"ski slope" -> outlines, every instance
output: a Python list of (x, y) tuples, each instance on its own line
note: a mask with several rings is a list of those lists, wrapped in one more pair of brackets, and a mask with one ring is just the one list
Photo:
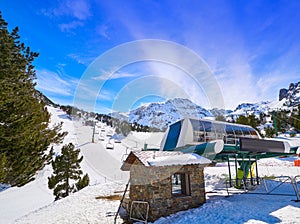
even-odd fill
[[(50, 126), (63, 122), (62, 131), (67, 131), (68, 134), (61, 145), (54, 145), (54, 149), (55, 153), (59, 153), (62, 145), (72, 142), (76, 147), (81, 149), (81, 153), (84, 158), (81, 164), (82, 169), (84, 173), (88, 173), (90, 178), (90, 185), (102, 184), (114, 182), (124, 183), (127, 182), (129, 177), (128, 172), (122, 172), (120, 169), (122, 162), (122, 157), (132, 149), (136, 149), (137, 146), (140, 147), (147, 141), (151, 144), (159, 144), (162, 133), (156, 133), (152, 135), (148, 133), (143, 134), (139, 133), (131, 135), (121, 143), (114, 143), (114, 150), (106, 149), (109, 138), (107, 134), (113, 131), (111, 128), (101, 124), (101, 129), (96, 126), (95, 143), (92, 142), (93, 127), (83, 125), (83, 120), (74, 121), (60, 109), (48, 106), (48, 110), (51, 114), (51, 121)], [(23, 187), (13, 187), (0, 192), (0, 222), (5, 224), (14, 223), (14, 221), (27, 214), (53, 203), (54, 197), (51, 190), (48, 189), (48, 178), (52, 173), (52, 166), (46, 166), (43, 170), (38, 173), (36, 179)], [(99, 141), (99, 134), (101, 130), (104, 130), (105, 137), (104, 141)], [(139, 144), (135, 144), (138, 140)]]

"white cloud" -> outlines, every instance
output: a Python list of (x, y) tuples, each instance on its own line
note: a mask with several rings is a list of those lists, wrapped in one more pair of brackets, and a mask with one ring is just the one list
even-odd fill
[(84, 0), (78, 0), (74, 1), (72, 0), (68, 0), (65, 5), (66, 7), (74, 17), (80, 20), (85, 20), (92, 15), (91, 11), (90, 10), (90, 6), (88, 1)]
[(67, 1), (62, 1), (57, 7), (50, 9), (45, 9), (43, 10), (43, 14), (49, 17), (53, 17), (70, 16), (79, 20), (85, 20), (92, 15), (90, 8), (89, 2), (84, 0), (75, 0), (77, 1), (69, 0), (65, 0)]
[(96, 59), (93, 57), (87, 57), (87, 55), (86, 54), (82, 55), (77, 53), (71, 53), (67, 55), (69, 56), (68, 57), (76, 61), (77, 63), (87, 66), (91, 63), (92, 63), (93, 59), (94, 60)]
[(96, 76), (91, 79), (102, 81), (118, 79), (123, 78), (128, 78), (135, 77), (139, 76), (139, 75), (135, 73), (123, 72), (114, 72), (106, 71), (102, 69), (101, 69), (99, 73), (102, 74), (97, 76)]
[(279, 94), (279, 90), (283, 88), (287, 89), (289, 88), (289, 84), (293, 82), (298, 82), (300, 78), (300, 74), (298, 75), (293, 74), (295, 73), (288, 73), (281, 70), (279, 71), (274, 71), (270, 74), (267, 74), (259, 79), (257, 83), (258, 88), (261, 90), (261, 96), (265, 97), (267, 99), (274, 100), (278, 100)]
[(71, 32), (71, 30), (76, 29), (74, 28), (80, 27), (84, 25), (83, 22), (79, 21), (73, 21), (69, 23), (59, 24), (59, 27), (62, 32)]
[(60, 72), (54, 72), (47, 70), (37, 70), (37, 89), (41, 90), (42, 92), (46, 92), (53, 93), (64, 96), (72, 96), (73, 94), (74, 89), (75, 89), (78, 82), (75, 78), (71, 77), (64, 76), (64, 78), (61, 77), (63, 76), (58, 73)]
[(234, 109), (238, 104), (248, 102), (255, 102), (259, 101), (259, 90), (256, 85), (251, 72), (250, 67), (246, 64), (243, 66), (242, 64), (230, 65), (225, 68), (217, 77), (219, 83), (222, 90), (223, 95), (225, 103), (225, 109)]
[(114, 99), (115, 93), (112, 91), (105, 90), (101, 89), (101, 91), (99, 93), (97, 98), (98, 100), (111, 101)]
[(110, 37), (108, 32), (109, 28), (108, 26), (103, 24), (104, 25), (101, 25), (96, 28), (96, 32), (100, 35), (109, 40), (110, 40)]
[[(210, 103), (209, 100), (203, 91), (202, 83), (198, 83), (199, 80), (196, 80), (193, 74), (189, 74), (174, 65), (158, 62), (153, 62), (148, 65), (150, 65), (151, 73), (155, 76), (163, 78), (157, 84), (159, 87), (158, 93), (165, 98), (173, 98), (177, 97), (182, 98), (189, 98), (194, 102), (204, 107), (210, 107)], [(147, 84), (144, 85), (147, 87)]]
[(75, 29), (75, 28), (83, 26), (85, 21), (90, 17), (92, 16), (92, 14), (89, 2), (84, 0), (75, 0), (77, 1), (70, 0), (66, 0), (61, 2), (58, 6), (48, 9), (44, 9), (42, 10), (42, 14), (53, 19), (59, 18), (67, 16), (69, 17), (69, 22), (59, 23), (58, 24), (59, 27), (62, 32), (71, 32), (71, 30)]

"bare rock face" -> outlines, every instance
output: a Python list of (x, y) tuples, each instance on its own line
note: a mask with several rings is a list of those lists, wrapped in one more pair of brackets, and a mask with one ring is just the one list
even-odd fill
[(296, 106), (299, 104), (300, 100), (300, 82), (296, 83), (292, 83), (289, 85), (289, 89), (280, 89), (279, 94), (279, 101), (284, 100), (286, 100), (285, 105), (291, 107)]
[(280, 89), (279, 94), (279, 101), (280, 101), (285, 98), (287, 97), (288, 90), (283, 88), (284, 89)]

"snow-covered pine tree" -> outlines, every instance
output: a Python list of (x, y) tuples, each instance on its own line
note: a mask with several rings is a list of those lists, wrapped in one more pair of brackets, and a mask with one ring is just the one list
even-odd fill
[(85, 174), (76, 184), (76, 188), (78, 191), (89, 185), (89, 180), (90, 182), (88, 174)]
[(60, 125), (50, 129), (48, 125), (50, 119), (50, 115), (47, 111), (45, 104), (38, 95), (35, 89), (35, 82), (36, 76), (33, 64), (34, 59), (39, 55), (33, 52), (20, 41), (17, 27), (10, 33), (7, 27), (8, 25), (2, 17), (1, 11), (0, 14), (0, 148), (1, 166), (4, 166), (1, 183), (20, 186), (25, 184), (34, 179), (37, 171), (41, 170), (52, 157), (48, 150), (50, 144), (60, 142), (66, 133), (58, 134), (61, 129)]
[(55, 200), (57, 200), (69, 196), (69, 194), (76, 191), (88, 186), (89, 182), (89, 178), (87, 174), (81, 179), (82, 172), (80, 168), (80, 163), (84, 157), (82, 156), (79, 158), (80, 149), (76, 149), (72, 143), (68, 143), (70, 144), (62, 146), (61, 155), (58, 155), (52, 163), (53, 171), (53, 175), (48, 178), (48, 186), (50, 189), (54, 189), (53, 193), (55, 196)]

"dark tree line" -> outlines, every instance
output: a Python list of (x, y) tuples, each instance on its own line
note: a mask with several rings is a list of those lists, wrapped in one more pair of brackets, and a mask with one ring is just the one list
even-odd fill
[(265, 119), (267, 116), (271, 117), (273, 127), (269, 127), (265, 128), (266, 136), (267, 137), (273, 137), (277, 135), (279, 133), (284, 133), (292, 130), (291, 135), (293, 136), (295, 132), (300, 132), (300, 103), (296, 108), (290, 109), (276, 110), (269, 112), (269, 116), (261, 112), (259, 118), (255, 117), (256, 116), (252, 114), (247, 116), (241, 115), (237, 118), (235, 122), (241, 124), (249, 125), (257, 129), (257, 125), (258, 126), (265, 123)]

